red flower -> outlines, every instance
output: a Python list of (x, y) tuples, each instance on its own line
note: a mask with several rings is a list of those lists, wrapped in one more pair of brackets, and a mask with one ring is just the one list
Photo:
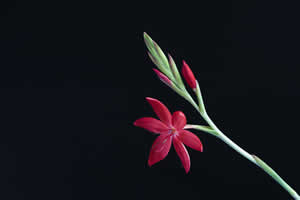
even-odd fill
[(177, 153), (187, 174), (190, 169), (190, 158), (184, 144), (194, 149), (202, 152), (203, 148), (202, 144), (198, 137), (189, 131), (183, 129), (186, 124), (186, 118), (183, 112), (179, 111), (174, 112), (172, 115), (166, 106), (158, 100), (149, 97), (145, 99), (150, 103), (150, 104), (160, 120), (150, 117), (144, 117), (139, 119), (134, 122), (134, 125), (145, 129), (151, 132), (155, 133), (160, 134), (156, 139), (153, 144), (150, 153), (148, 161), (149, 167), (156, 163), (164, 159), (167, 155), (170, 149), (172, 141)]
[(185, 61), (183, 61), (182, 72), (182, 74), (184, 78), (188, 84), (192, 89), (195, 89), (197, 87), (196, 80), (192, 71)]

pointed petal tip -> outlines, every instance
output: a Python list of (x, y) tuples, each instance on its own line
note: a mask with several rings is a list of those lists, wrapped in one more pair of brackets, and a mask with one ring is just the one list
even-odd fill
[(187, 174), (189, 172), (190, 168), (190, 158), (188, 153), (183, 143), (176, 137), (174, 137), (173, 140), (173, 145), (177, 154), (179, 157), (184, 168)]
[[(149, 155), (148, 162), (148, 166), (151, 167), (156, 163), (160, 161), (155, 162), (153, 159), (153, 157)], [(151, 155), (151, 150), (150, 153)]]
[(169, 127), (161, 121), (157, 119), (150, 117), (143, 117), (138, 119), (134, 122), (135, 127), (136, 126), (142, 128), (154, 133), (161, 134), (167, 133), (169, 131)]
[(150, 104), (152, 103), (150, 102), (158, 102), (156, 101), (161, 102), (159, 100), (151, 97), (145, 97), (146, 101)]
[(136, 121), (134, 121), (133, 124), (134, 126), (138, 126), (136, 124)]
[(185, 170), (185, 171), (187, 175), (190, 170), (190, 167), (191, 165), (189, 160), (189, 163), (184, 165), (183, 166)]
[(172, 122), (172, 117), (170, 112), (166, 106), (163, 103), (156, 99), (152, 98), (146, 98), (146, 99), (151, 106), (154, 111), (160, 120), (167, 125), (170, 125)]
[(201, 145), (201, 147), (200, 145), (198, 149), (194, 149), (201, 152), (203, 152), (203, 145)]
[(149, 35), (145, 32), (143, 32), (143, 36), (145, 37), (149, 37)]
[(154, 162), (153, 159), (152, 160), (149, 156), (148, 162), (148, 166), (151, 167), (156, 163), (158, 162)]
[(149, 159), (148, 161), (148, 165), (150, 168), (153, 164)]
[(157, 100), (151, 97), (145, 97), (145, 98), (148, 102), (150, 101)]
[(187, 175), (190, 170), (190, 168), (186, 169), (185, 170), (186, 173)]
[(134, 121), (133, 124), (134, 126), (139, 127), (140, 127), (140, 120), (144, 117), (140, 118)]
[(160, 71), (155, 68), (152, 68), (153, 72), (154, 71), (158, 76), (160, 72), (161, 73)]

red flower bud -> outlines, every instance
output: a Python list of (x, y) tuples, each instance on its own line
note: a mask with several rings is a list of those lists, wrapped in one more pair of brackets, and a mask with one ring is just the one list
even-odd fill
[(158, 70), (154, 68), (153, 69), (154, 71), (157, 75), (160, 80), (166, 84), (171, 87), (172, 85), (172, 83), (170, 79), (165, 75)]
[(186, 63), (187, 62), (183, 61), (182, 72), (182, 74), (188, 85), (193, 89), (195, 89), (197, 87), (196, 80), (193, 73), (190, 68)]

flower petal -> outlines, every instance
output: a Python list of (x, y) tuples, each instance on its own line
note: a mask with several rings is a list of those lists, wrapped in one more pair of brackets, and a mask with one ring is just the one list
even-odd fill
[(161, 121), (168, 125), (172, 125), (171, 124), (172, 117), (170, 112), (166, 106), (158, 100), (153, 98), (147, 97), (146, 99), (152, 107), (154, 111), (158, 117)]
[(179, 157), (186, 172), (187, 173), (189, 172), (190, 168), (190, 158), (188, 153), (185, 147), (182, 142), (178, 139), (179, 138), (175, 136), (173, 139), (173, 143), (175, 150), (177, 153)]
[(162, 160), (167, 156), (171, 146), (172, 138), (170, 134), (166, 134), (168, 135), (161, 135), (157, 137), (152, 146), (151, 149), (148, 161), (148, 165), (151, 166), (156, 163)]
[(169, 127), (168, 127), (163, 123), (161, 121), (151, 117), (144, 117), (139, 119), (134, 122), (134, 125), (145, 129), (149, 131), (154, 133), (158, 133), (162, 134), (164, 133), (168, 133), (169, 129)]
[(172, 125), (178, 130), (179, 130), (183, 129), (186, 124), (186, 118), (183, 112), (179, 111), (177, 111), (173, 113), (172, 118)]
[(178, 139), (184, 143), (186, 145), (192, 148), (201, 152), (203, 151), (203, 146), (200, 140), (196, 135), (189, 131), (185, 130), (181, 130), (180, 132), (179, 130), (179, 134)]

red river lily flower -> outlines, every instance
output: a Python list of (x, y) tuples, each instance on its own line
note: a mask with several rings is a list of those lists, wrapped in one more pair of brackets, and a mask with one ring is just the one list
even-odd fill
[(149, 167), (156, 163), (164, 159), (167, 155), (171, 147), (172, 143), (182, 163), (187, 174), (190, 169), (190, 158), (185, 146), (186, 145), (194, 149), (203, 152), (203, 147), (201, 142), (197, 136), (189, 131), (184, 130), (186, 123), (186, 118), (183, 112), (179, 111), (174, 112), (172, 115), (166, 106), (157, 99), (147, 97), (146, 99), (152, 107), (154, 111), (160, 120), (150, 117), (144, 117), (139, 119), (134, 122), (134, 125), (145, 129), (151, 132), (155, 133), (159, 135), (154, 142), (151, 149), (148, 161)]

